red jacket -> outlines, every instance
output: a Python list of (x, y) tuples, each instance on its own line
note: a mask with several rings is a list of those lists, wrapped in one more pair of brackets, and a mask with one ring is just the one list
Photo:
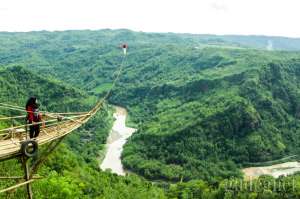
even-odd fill
[(30, 122), (40, 122), (42, 119), (41, 114), (39, 112), (38, 108), (36, 108), (32, 106), (28, 106), (26, 109), (27, 113), (27, 120)]

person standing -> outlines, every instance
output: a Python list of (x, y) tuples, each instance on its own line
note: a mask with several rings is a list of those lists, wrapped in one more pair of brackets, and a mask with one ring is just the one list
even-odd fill
[(31, 139), (38, 137), (38, 136), (40, 132), (40, 122), (42, 121), (42, 117), (39, 111), (39, 105), (37, 102), (37, 98), (35, 97), (30, 97), (27, 102), (26, 105), (27, 116), (26, 119), (27, 124), (29, 124), (30, 138)]

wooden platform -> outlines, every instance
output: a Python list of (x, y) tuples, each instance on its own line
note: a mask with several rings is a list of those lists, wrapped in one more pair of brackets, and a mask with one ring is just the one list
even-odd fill
[[(41, 126), (40, 134), (35, 140), (39, 143), (37, 144), (42, 145), (48, 143), (66, 135), (78, 128), (83, 124), (88, 121), (92, 114), (90, 115), (85, 115), (81, 117), (75, 118), (77, 119), (58, 121), (57, 124), (51, 124), (47, 127), (43, 128)], [(20, 155), (21, 153), (21, 146), (22, 142), (26, 141), (28, 136), (25, 130), (25, 128), (17, 128), (19, 129), (14, 129), (14, 133), (11, 133), (0, 141), (0, 161), (16, 157)]]

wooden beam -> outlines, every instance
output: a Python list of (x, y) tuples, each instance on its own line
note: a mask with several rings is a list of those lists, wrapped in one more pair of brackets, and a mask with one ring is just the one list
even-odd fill
[(20, 183), (16, 185), (12, 186), (2, 190), (0, 190), (0, 193), (3, 193), (17, 188), (28, 184), (33, 182), (34, 180), (35, 182), (35, 179), (31, 179), (31, 180), (26, 181), (22, 183)]
[[(25, 180), (28, 181), (32, 179), (31, 176), (32, 175), (34, 175), (30, 173), (29, 158), (24, 156), (23, 157), (22, 159), (23, 163), (25, 176)], [(31, 184), (29, 183), (26, 184), (27, 190), (28, 199), (32, 199), (33, 198), (33, 194)]]
[[(6, 180), (13, 179), (24, 179), (24, 176), (0, 176), (0, 180), (3, 180), (8, 179)], [(32, 179), (41, 179), (44, 177), (38, 176), (33, 176)]]

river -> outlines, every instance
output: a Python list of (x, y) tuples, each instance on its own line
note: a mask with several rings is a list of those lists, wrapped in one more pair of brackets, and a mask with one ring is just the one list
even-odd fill
[(119, 175), (125, 175), (126, 173), (121, 162), (121, 154), (123, 150), (123, 146), (126, 142), (129, 137), (136, 131), (136, 129), (127, 127), (126, 124), (127, 111), (124, 108), (115, 106), (116, 111), (115, 111), (114, 115), (115, 120), (111, 131), (107, 140), (106, 147), (106, 151), (105, 156), (101, 164), (100, 163), (100, 168), (103, 170), (110, 169), (112, 173), (115, 173)]
[[(127, 111), (124, 108), (115, 106), (116, 111), (115, 111), (114, 115), (115, 120), (111, 131), (107, 140), (105, 157), (99, 167), (103, 170), (110, 169), (112, 173), (115, 173), (119, 175), (125, 175), (126, 173), (121, 162), (121, 154), (123, 150), (123, 147), (127, 140), (137, 129), (127, 127), (126, 124)], [(257, 167), (253, 167), (245, 168), (242, 170), (244, 174), (246, 179), (251, 179), (256, 178), (262, 175), (270, 175), (276, 178), (282, 175), (287, 175), (292, 174), (300, 170), (300, 162), (286, 162), (286, 163), (271, 165), (273, 166)]]

